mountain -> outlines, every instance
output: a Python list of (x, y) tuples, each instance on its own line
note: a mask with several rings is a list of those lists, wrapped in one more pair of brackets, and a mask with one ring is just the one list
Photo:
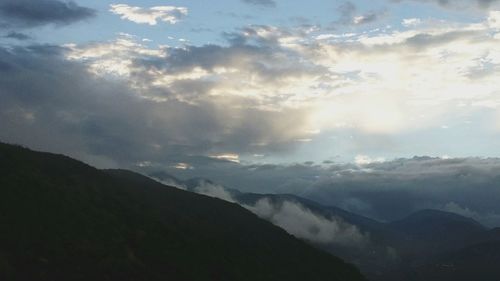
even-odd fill
[(390, 223), (391, 227), (405, 233), (410, 234), (416, 239), (431, 240), (435, 241), (437, 237), (435, 236), (447, 236), (446, 240), (450, 240), (450, 235), (454, 239), (466, 239), (471, 236), (481, 232), (485, 231), (485, 227), (473, 219), (469, 218), (453, 213), (437, 210), (426, 209), (416, 212), (401, 220), (395, 221)]
[(466, 246), (460, 249), (441, 254), (432, 262), (414, 267), (410, 269), (395, 271), (387, 274), (379, 280), (390, 281), (398, 281), (402, 280), (415, 281), (471, 281), (475, 280), (488, 281), (498, 281), (500, 277), (500, 242), (500, 236), (498, 232), (494, 233), (490, 231), (486, 235), (492, 235), (489, 240)]
[[(329, 242), (319, 242), (305, 238), (310, 244), (334, 254), (356, 265), (371, 281), (473, 281), (477, 280), (486, 281), (500, 280), (500, 273), (496, 265), (500, 263), (500, 228), (488, 230), (475, 220), (457, 214), (436, 210), (420, 210), (402, 219), (392, 222), (381, 222), (332, 206), (325, 206), (314, 201), (290, 194), (267, 194), (245, 193), (213, 183), (209, 180), (197, 178), (185, 181), (180, 181), (185, 188), (194, 192), (207, 191), (199, 187), (209, 185), (218, 187), (218, 192), (213, 192), (212, 196), (221, 196), (222, 187), (232, 200), (244, 206), (257, 206), (260, 201), (264, 200), (269, 203), (266, 207), (278, 209), (287, 204), (294, 204), (307, 211), (301, 214), (293, 214), (297, 217), (296, 221), (287, 213), (280, 214), (284, 219), (294, 222), (294, 226), (300, 223), (300, 217), (309, 212), (315, 215), (314, 220), (324, 223), (326, 221), (341, 222), (352, 226), (367, 238), (366, 243), (345, 245), (333, 239)], [(267, 219), (280, 225), (272, 216)], [(311, 231), (318, 231), (317, 227), (311, 227)], [(287, 230), (287, 225), (281, 226)]]
[(331, 280), (348, 281), (365, 280), (356, 268), (331, 255), (310, 246), (268, 222), (260, 219), (249, 211), (235, 204), (166, 186), (139, 174), (123, 170), (99, 170), (65, 156), (31, 151), (17, 146), (0, 144), (0, 254), (0, 280), (235, 280)]
[(406, 235), (399, 247), (405, 251), (405, 256), (411, 256), (414, 262), (418, 262), (420, 258), (426, 259), (430, 256), (452, 250), (459, 249), (470, 243), (471, 239), (486, 231), (486, 228), (474, 220), (457, 214), (436, 210), (421, 210), (401, 220), (390, 223), (390, 227)]
[(325, 206), (314, 201), (294, 195), (286, 194), (274, 194), (236, 193), (232, 192), (235, 199), (242, 204), (251, 205), (265, 198), (278, 205), (288, 202), (296, 203), (318, 216), (328, 219), (342, 222), (348, 225), (354, 226), (360, 233), (366, 235), (366, 242), (360, 245), (345, 244), (333, 242), (327, 243), (315, 243), (309, 242), (319, 248), (335, 254), (359, 267), (364, 273), (370, 275), (388, 270), (400, 261), (395, 248), (397, 241), (403, 240), (404, 235), (392, 229), (389, 225), (342, 209), (334, 206)]
[(406, 234), (406, 241), (399, 246), (407, 261), (398, 267), (372, 279), (382, 281), (398, 281), (402, 280), (415, 281), (470, 281), (474, 280), (489, 281), (500, 280), (500, 270), (497, 265), (500, 264), (500, 229), (488, 230), (480, 224), (472, 219), (455, 214), (436, 210), (421, 210), (401, 220), (390, 223), (391, 226)]

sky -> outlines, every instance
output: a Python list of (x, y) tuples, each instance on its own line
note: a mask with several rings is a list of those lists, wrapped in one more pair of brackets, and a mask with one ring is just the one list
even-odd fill
[[(396, 190), (411, 183), (412, 176), (441, 184), (446, 177), (470, 175), (466, 183), (495, 187), (500, 150), (500, 0), (397, 0), (351, 1), (317, 0), (306, 1), (256, 0), (172, 1), (161, 0), (133, 1), (0, 0), (0, 140), (71, 156), (101, 168), (119, 167), (137, 170), (163, 170), (182, 177), (205, 176), (247, 191), (292, 192), (320, 199), (329, 197), (314, 189), (325, 185), (324, 179), (341, 175), (351, 183), (363, 174), (363, 193), (372, 180), (366, 173), (388, 175), (387, 168), (403, 162), (417, 170), (390, 175), (390, 182), (403, 182)], [(405, 213), (422, 206), (459, 210), (495, 218), (500, 210), (473, 203), (457, 191), (457, 197), (412, 205)], [(372, 202), (376, 196), (354, 196), (350, 193), (343, 201), (333, 200), (336, 204), (383, 219), (392, 219), (384, 201)], [(440, 165), (438, 177), (424, 168), (427, 160)], [(246, 180), (239, 184), (233, 179), (234, 172)], [(272, 175), (256, 173), (270, 167), (274, 171)], [(428, 198), (441, 198), (431, 191)], [(332, 194), (340, 196), (336, 189), (329, 188)]]

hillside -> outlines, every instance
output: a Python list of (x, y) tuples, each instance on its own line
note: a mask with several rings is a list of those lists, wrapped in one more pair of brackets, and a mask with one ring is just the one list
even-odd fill
[(65, 156), (36, 152), (12, 145), (0, 144), (0, 242), (0, 279), (5, 280), (289, 280), (365, 280), (356, 269), (337, 258), (311, 247), (268, 222), (264, 221), (238, 205), (169, 187), (132, 172), (120, 170), (101, 171)]

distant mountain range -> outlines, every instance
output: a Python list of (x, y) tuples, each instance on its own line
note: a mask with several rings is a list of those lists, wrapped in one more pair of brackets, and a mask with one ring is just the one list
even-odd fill
[(62, 155), (36, 152), (17, 146), (0, 143), (0, 280), (50, 280), (54, 281), (93, 280), (196, 280), (277, 280), (309, 280), (360, 281), (365, 279), (355, 267), (298, 239), (236, 204), (167, 186), (139, 174), (123, 170), (99, 170)]
[[(325, 206), (313, 201), (290, 194), (265, 194), (243, 193), (233, 189), (224, 187), (206, 179), (192, 179), (183, 181), (162, 172), (156, 172), (149, 175), (157, 180), (171, 182), (184, 189), (236, 202), (319, 248), (330, 252), (358, 266), (370, 280), (379, 281), (496, 281), (500, 280), (500, 242), (500, 228), (489, 230), (473, 219), (456, 214), (437, 210), (421, 210), (401, 220), (385, 223), (355, 214), (333, 206)], [(363, 243), (346, 243), (333, 239), (329, 241), (315, 241), (314, 236), (304, 232), (297, 231), (296, 227), (285, 224), (274, 216), (264, 214), (255, 208), (264, 200), (275, 210), (281, 208), (285, 204), (296, 204), (304, 213), (315, 215), (315, 219), (333, 223), (340, 229), (355, 230), (347, 233), (361, 235), (365, 238)], [(296, 220), (286, 218), (296, 225), (300, 223), (300, 214)], [(315, 225), (309, 225), (311, 232), (318, 231)], [(214, 192), (209, 192), (208, 186), (214, 186)], [(222, 187), (226, 194), (220, 192)], [(344, 235), (340, 231), (336, 235)], [(321, 223), (316, 224), (321, 228)]]

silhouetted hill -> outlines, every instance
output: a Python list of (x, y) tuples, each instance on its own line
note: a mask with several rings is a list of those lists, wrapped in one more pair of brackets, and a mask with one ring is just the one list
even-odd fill
[(394, 272), (386, 275), (380, 280), (389, 281), (398, 281), (402, 280), (413, 281), (473, 281), (477, 280), (484, 281), (498, 281), (500, 277), (500, 243), (499, 236), (497, 239), (468, 246), (462, 249), (443, 254), (437, 257), (435, 261), (409, 269)]
[(135, 173), (121, 170), (101, 171), (64, 156), (31, 151), (17, 146), (0, 144), (0, 249), (0, 280), (237, 280), (341, 280), (348, 281), (365, 280), (355, 268), (339, 259), (311, 247), (268, 222), (261, 219), (238, 205), (172, 188)]
[(457, 214), (436, 210), (421, 210), (401, 220), (390, 223), (392, 228), (407, 235), (405, 243), (402, 247), (411, 252), (416, 256), (424, 256), (425, 259), (430, 255), (461, 248), (477, 235), (486, 231), (486, 228), (474, 220)]
[(391, 223), (391, 226), (404, 232), (414, 235), (423, 239), (434, 239), (437, 232), (445, 234), (449, 234), (452, 232), (457, 232), (464, 233), (464, 235), (472, 235), (484, 231), (485, 229), (481, 224), (474, 220), (457, 214), (438, 210), (427, 209), (416, 212), (405, 218)]

